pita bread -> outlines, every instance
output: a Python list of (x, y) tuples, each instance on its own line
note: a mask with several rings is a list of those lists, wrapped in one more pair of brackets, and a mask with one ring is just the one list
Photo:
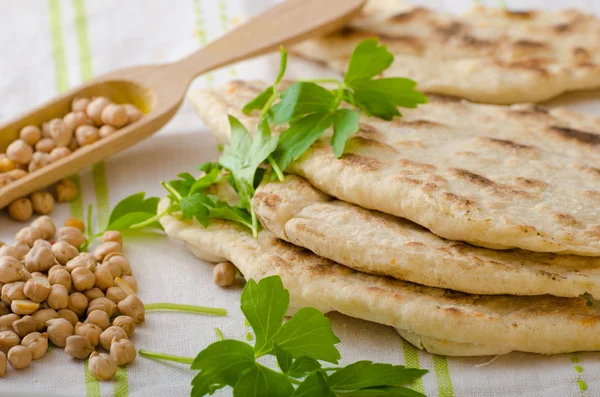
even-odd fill
[(346, 28), (322, 38), (304, 42), (292, 48), (293, 52), (303, 57), (324, 63), (341, 73), (345, 72), (348, 60), (355, 46), (364, 39), (377, 36), (395, 55), (395, 63), (382, 74), (387, 77), (408, 77), (418, 82), (420, 89), (427, 92), (457, 96), (479, 102), (502, 104), (545, 101), (566, 91), (600, 88), (600, 20), (575, 10), (514, 12), (477, 5), (467, 14), (456, 16), (421, 7), (407, 7), (405, 3), (371, 0), (368, 8)]
[(476, 294), (547, 295), (577, 297), (587, 292), (596, 298), (600, 298), (600, 258), (550, 254), (518, 250), (500, 251), (476, 247), (440, 238), (423, 228), (407, 220), (369, 210), (335, 199), (320, 192), (302, 178), (290, 175), (282, 183), (268, 183), (259, 187), (252, 203), (262, 225), (283, 240), (308, 249), (321, 256), (362, 272), (388, 276), (425, 285)]
[[(235, 264), (246, 278), (258, 280), (271, 275), (279, 275), (289, 291), (293, 309), (312, 305), (323, 312), (336, 311), (349, 316), (392, 326), (423, 337), (428, 342), (431, 338), (465, 344), (494, 346), (496, 352), (522, 351), (549, 354), (600, 349), (600, 315), (581, 298), (563, 298), (548, 296), (523, 297), (507, 296), (482, 296), (466, 294), (358, 272), (318, 256), (304, 249), (278, 239), (270, 232), (262, 229), (257, 240), (247, 231), (227, 221), (214, 221), (207, 229), (195, 222), (183, 222), (171, 216), (161, 217), (161, 223), (169, 236), (185, 241), (195, 255), (215, 261), (228, 260)], [(160, 212), (169, 205), (168, 199), (163, 199), (158, 207)]]
[[(302, 176), (318, 189), (341, 200), (410, 220), (427, 228), (441, 237), (495, 249), (520, 248), (533, 251), (594, 256), (600, 256), (600, 120), (565, 109), (550, 110), (534, 105), (514, 105), (509, 107), (477, 104), (445, 97), (430, 96), (430, 103), (417, 108), (403, 110), (403, 117), (390, 122), (374, 118), (361, 117), (361, 130), (351, 138), (346, 146), (346, 153), (337, 160), (330, 147), (331, 131), (326, 132), (303, 156), (288, 167), (288, 172)], [(240, 109), (264, 88), (262, 84), (234, 81), (219, 91), (192, 91), (190, 98), (199, 114), (220, 142), (227, 143), (229, 134), (228, 113), (233, 114), (253, 132), (257, 121), (256, 115), (246, 117)]]

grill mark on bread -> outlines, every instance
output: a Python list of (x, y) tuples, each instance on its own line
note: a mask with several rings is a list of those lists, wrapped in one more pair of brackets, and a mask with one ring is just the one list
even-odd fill
[(507, 149), (519, 151), (529, 151), (534, 150), (534, 147), (527, 145), (521, 144), (508, 140), (489, 137), (482, 137), (481, 139), (488, 143), (489, 143), (495, 146), (500, 147)]
[(592, 59), (591, 55), (585, 48), (581, 47), (577, 47), (573, 49), (572, 50), (573, 62), (580, 64), (585, 64), (590, 63)]
[(516, 11), (504, 10), (504, 14), (507, 18), (511, 19), (522, 20), (527, 20), (531, 19), (536, 15), (535, 11)]
[(449, 192), (443, 192), (443, 196), (446, 201), (456, 206), (456, 207), (468, 210), (472, 209), (476, 207), (476, 203), (473, 201), (457, 194)]
[(539, 180), (527, 178), (520, 177), (516, 177), (515, 179), (518, 184), (524, 187), (531, 188), (539, 189), (539, 190), (547, 188), (549, 186), (546, 182)]
[(282, 198), (278, 195), (274, 193), (257, 192), (254, 196), (254, 199), (271, 210), (275, 211), (282, 202)]
[(382, 163), (378, 160), (376, 158), (364, 156), (358, 154), (352, 153), (344, 153), (338, 161), (344, 162), (347, 166), (355, 168), (359, 168), (367, 172), (372, 172), (377, 170), (382, 167)]
[(564, 138), (571, 140), (577, 141), (577, 142), (589, 145), (600, 145), (600, 135), (576, 129), (565, 127), (555, 126), (551, 126), (550, 129), (553, 132)]
[(512, 43), (514, 46), (523, 48), (524, 49), (531, 50), (548, 49), (549, 47), (546, 43), (527, 39), (520, 39)]
[(572, 215), (565, 213), (557, 213), (553, 214), (553, 219), (558, 223), (568, 226), (574, 226), (578, 224), (578, 222)]
[(359, 133), (351, 137), (348, 143), (354, 147), (368, 148), (369, 147), (396, 153), (399, 152), (391, 146), (377, 140), (371, 139)]
[(406, 168), (420, 171), (425, 172), (431, 172), (436, 170), (437, 169), (434, 165), (422, 163), (417, 162), (406, 159), (400, 159), (402, 160), (398, 160), (398, 164), (402, 167)]
[(464, 30), (464, 26), (461, 22), (454, 21), (450, 23), (445, 25), (439, 26), (435, 28), (436, 33), (437, 33), (442, 36), (448, 38), (456, 35), (460, 33)]
[(491, 190), (495, 194), (500, 197), (509, 197), (513, 196), (530, 197), (530, 194), (521, 190), (515, 188), (511, 186), (497, 183), (481, 175), (473, 173), (464, 169), (456, 168), (449, 168), (450, 173), (458, 178), (471, 183), (477, 186)]
[(455, 44), (473, 49), (479, 49), (477, 50), (486, 49), (490, 49), (497, 46), (499, 42), (490, 40), (484, 39), (479, 38), (475, 36), (467, 34), (462, 35), (454, 37), (451, 39), (457, 43)]
[(323, 233), (319, 232), (316, 228), (307, 225), (303, 223), (297, 223), (296, 222), (295, 227), (297, 231), (306, 233), (312, 235), (319, 237), (317, 238), (325, 239), (327, 236)]
[(416, 7), (410, 10), (396, 14), (388, 18), (388, 21), (395, 24), (401, 24), (413, 21), (415, 19), (423, 18), (431, 12), (430, 10), (423, 7)]
[(399, 119), (396, 118), (391, 121), (392, 126), (415, 128), (428, 128), (439, 127), (443, 127), (446, 125), (436, 122), (422, 119), (412, 120), (405, 120), (401, 118)]
[(392, 48), (396, 45), (405, 45), (409, 47), (416, 53), (422, 53), (424, 49), (424, 45), (421, 39), (412, 35), (392, 35), (381, 34), (370, 36), (373, 37), (378, 37)]

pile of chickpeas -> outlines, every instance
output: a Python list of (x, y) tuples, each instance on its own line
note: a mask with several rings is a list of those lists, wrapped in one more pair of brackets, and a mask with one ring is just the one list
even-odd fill
[[(56, 118), (44, 123), (40, 126), (28, 125), (22, 128), (18, 139), (10, 143), (5, 153), (0, 153), (0, 188), (65, 157), (82, 147), (89, 145), (116, 132), (117, 130), (137, 121), (143, 116), (143, 112), (131, 104), (114, 104), (108, 98), (100, 96), (92, 98), (77, 98), (72, 101), (71, 111), (62, 118)], [(54, 201), (52, 195), (46, 192), (38, 192), (36, 196), (20, 199), (9, 206), (9, 213), (14, 219), (22, 221), (29, 220), (34, 212), (44, 215), (51, 212)], [(66, 180), (60, 182), (56, 187), (56, 198), (58, 202), (72, 201), (77, 192), (75, 187), (70, 181)]]
[(130, 340), (137, 324), (145, 321), (145, 310), (142, 301), (136, 296), (137, 286), (129, 261), (122, 253), (122, 237), (119, 232), (109, 231), (102, 236), (102, 242), (92, 253), (80, 252), (78, 248), (86, 242), (83, 222), (72, 218), (57, 230), (52, 218), (43, 215), (17, 233), (14, 244), (6, 245), (0, 242), (0, 283), (1, 291), (0, 314), (0, 376), (5, 376), (8, 361), (14, 369), (22, 369), (44, 356), (50, 342), (74, 358), (83, 360), (89, 357), (89, 373), (99, 380), (107, 380), (113, 377), (118, 367), (132, 362), (136, 356), (136, 348)]

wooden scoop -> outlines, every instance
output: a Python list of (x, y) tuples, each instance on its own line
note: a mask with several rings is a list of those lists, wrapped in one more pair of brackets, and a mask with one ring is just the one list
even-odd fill
[(91, 145), (82, 147), (70, 155), (0, 189), (0, 209), (14, 200), (34, 192), (127, 148), (157, 131), (171, 119), (180, 106), (190, 82), (199, 75), (232, 63), (277, 50), (280, 45), (290, 45), (313, 35), (319, 35), (339, 28), (360, 10), (365, 0), (289, 0), (272, 8), (200, 50), (177, 62), (168, 64), (135, 67), (116, 71), (98, 77), (57, 97), (34, 110), (0, 127), (0, 153), (4, 152), (9, 143), (18, 138), (20, 129), (27, 125), (39, 125), (54, 118), (61, 118), (69, 112), (72, 100), (77, 97), (105, 96), (116, 103), (131, 103), (146, 113), (142, 119)]

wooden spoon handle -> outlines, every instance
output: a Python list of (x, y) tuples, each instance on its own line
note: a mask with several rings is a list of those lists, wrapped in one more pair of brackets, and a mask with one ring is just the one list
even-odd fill
[[(175, 70), (177, 74), (190, 80), (204, 73), (222, 66), (277, 50), (280, 45), (290, 45), (300, 41), (311, 35), (323, 34), (339, 28), (357, 13), (363, 5), (366, 0), (289, 0), (272, 8), (226, 35), (198, 51), (172, 65), (171, 70)], [(340, 19), (346, 13), (346, 18)]]

